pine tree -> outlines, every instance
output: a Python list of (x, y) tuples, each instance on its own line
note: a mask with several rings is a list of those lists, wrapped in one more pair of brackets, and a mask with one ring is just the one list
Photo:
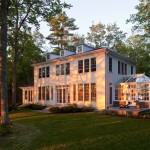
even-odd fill
[(69, 42), (69, 37), (73, 36), (73, 33), (70, 32), (78, 29), (78, 27), (74, 24), (75, 20), (74, 18), (69, 18), (65, 12), (63, 12), (61, 13), (54, 18), (53, 18), (49, 20), (51, 34), (50, 32), (50, 35), (46, 38), (51, 41), (49, 42), (53, 45), (57, 47), (55, 48), (61, 49), (67, 47)]

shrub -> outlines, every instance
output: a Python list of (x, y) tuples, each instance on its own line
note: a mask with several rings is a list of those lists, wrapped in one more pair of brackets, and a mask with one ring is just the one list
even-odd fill
[(78, 108), (76, 104), (69, 104), (68, 106), (60, 107), (62, 108), (58, 107), (51, 107), (49, 110), (50, 112), (55, 113), (69, 113), (84, 112), (90, 112), (94, 110), (93, 108), (89, 107)]
[(30, 104), (26, 106), (23, 108), (27, 108), (35, 110), (42, 110), (46, 108), (47, 107), (42, 105), (36, 104)]

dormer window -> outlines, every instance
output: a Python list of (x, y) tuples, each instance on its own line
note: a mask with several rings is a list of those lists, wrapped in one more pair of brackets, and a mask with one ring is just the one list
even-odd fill
[(46, 60), (50, 60), (50, 54), (47, 54), (46, 56)]
[(82, 53), (82, 44), (81, 46), (77, 46), (76, 51), (78, 53)]
[(65, 53), (63, 49), (61, 52), (60, 50), (60, 56), (63, 57), (65, 56)]

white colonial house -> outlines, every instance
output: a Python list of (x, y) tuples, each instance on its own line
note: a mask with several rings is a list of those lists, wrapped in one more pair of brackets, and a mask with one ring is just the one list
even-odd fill
[(59, 55), (57, 55), (50, 53), (47, 54), (45, 62), (37, 63), (32, 65), (34, 68), (34, 84), (29, 86), (25, 86), (21, 87), (22, 91), (22, 100), (23, 104), (36, 103), (50, 106), (53, 105), (64, 105), (71, 104), (75, 103), (80, 106), (91, 106), (97, 109), (106, 109), (112, 106), (113, 102), (120, 101), (117, 95), (119, 95), (118, 93), (119, 87), (116, 91), (116, 84), (123, 77), (132, 75), (136, 73), (136, 62), (124, 56), (119, 54), (112, 50), (106, 48), (94, 49), (92, 47), (85, 45), (81, 45), (76, 47), (76, 53), (68, 50), (61, 50)]

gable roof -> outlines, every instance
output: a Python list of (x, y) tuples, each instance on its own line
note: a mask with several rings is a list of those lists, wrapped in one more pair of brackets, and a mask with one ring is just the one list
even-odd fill
[(67, 59), (71, 57), (81, 57), (83, 54), (83, 56), (86, 55), (93, 53), (100, 52), (105, 52), (106, 54), (110, 53), (109, 54), (121, 59), (125, 61), (127, 61), (134, 65), (138, 64), (135, 62), (135, 61), (128, 57), (123, 56), (123, 55), (118, 53), (113, 50), (106, 48), (102, 47), (102, 48), (93, 49), (86, 51), (85, 52), (76, 54), (72, 54), (68, 56), (56, 58), (48, 61), (46, 61), (39, 63), (32, 64), (32, 66), (35, 66), (47, 64), (51, 62), (54, 62), (59, 60), (61, 61)]

